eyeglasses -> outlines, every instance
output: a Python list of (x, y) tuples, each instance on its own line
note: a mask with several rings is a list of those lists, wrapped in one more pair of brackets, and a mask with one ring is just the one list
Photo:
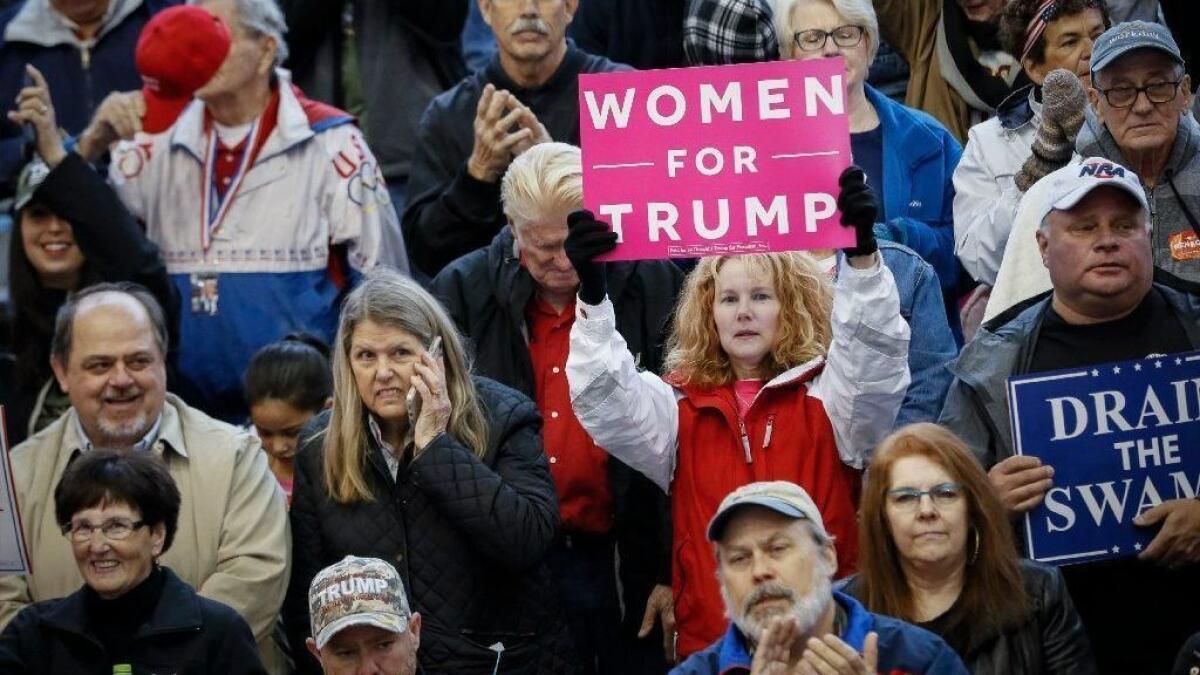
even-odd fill
[(818, 29), (813, 29), (796, 32), (793, 37), (794, 44), (802, 51), (818, 51), (824, 48), (828, 38), (832, 37), (836, 45), (843, 48), (852, 47), (860, 43), (864, 34), (863, 26), (847, 25), (835, 27), (832, 31), (825, 31)]
[(1139, 94), (1144, 92), (1148, 100), (1153, 104), (1161, 104), (1169, 102), (1176, 98), (1179, 87), (1182, 82), (1182, 78), (1178, 80), (1152, 83), (1141, 87), (1121, 86), (1099, 90), (1111, 107), (1120, 109), (1130, 107), (1134, 105)]
[(127, 538), (137, 529), (147, 524), (141, 520), (134, 521), (124, 518), (112, 518), (99, 525), (94, 525), (85, 521), (67, 525), (62, 528), (63, 534), (76, 543), (88, 543), (96, 531), (100, 532), (106, 540), (119, 541)]
[(915, 511), (925, 495), (930, 496), (932, 503), (939, 509), (949, 507), (957, 503), (963, 497), (963, 484), (951, 482), (933, 486), (927, 490), (920, 490), (910, 487), (896, 488), (887, 491), (889, 503), (894, 507), (903, 511)]

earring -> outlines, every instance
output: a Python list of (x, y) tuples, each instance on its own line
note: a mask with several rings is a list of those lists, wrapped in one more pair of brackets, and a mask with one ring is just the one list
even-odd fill
[(973, 548), (969, 559), (968, 564), (974, 564), (976, 561), (978, 556), (980, 540), (979, 534), (977, 529), (973, 527), (971, 531), (973, 536)]

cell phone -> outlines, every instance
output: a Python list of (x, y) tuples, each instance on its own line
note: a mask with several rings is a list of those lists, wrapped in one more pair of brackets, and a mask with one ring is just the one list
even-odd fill
[[(415, 428), (416, 423), (420, 413), (422, 400), (415, 386), (410, 386), (409, 390), (406, 396), (406, 405), (408, 413), (410, 428)], [(441, 336), (435, 336), (425, 351), (436, 361), (441, 355), (441, 350), (442, 340)]]

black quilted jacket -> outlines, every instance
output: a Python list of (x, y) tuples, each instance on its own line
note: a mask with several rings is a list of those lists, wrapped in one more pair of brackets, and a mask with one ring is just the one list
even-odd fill
[[(526, 333), (526, 309), (535, 294), (535, 283), (514, 254), (512, 230), (506, 227), (484, 248), (455, 260), (433, 280), (431, 291), (439, 297), (473, 348), (475, 371), (513, 387), (531, 397), (535, 396), (535, 380)], [(614, 500), (614, 532), (620, 554), (620, 580), (624, 607), (623, 630), (637, 634), (650, 591), (655, 584), (671, 585), (671, 533), (669, 501), (665, 493), (648, 479), (619, 461), (608, 461), (608, 476)], [(684, 274), (669, 260), (607, 264), (608, 294), (613, 299), (617, 328), (641, 367), (655, 373), (661, 372), (666, 325), (673, 311)]]
[[(306, 590), (317, 571), (349, 554), (388, 559), (402, 575), (412, 608), (423, 616), (419, 661), (428, 674), (493, 673), (498, 654), (488, 647), (502, 642), (499, 673), (545, 674), (574, 672), (569, 639), (542, 559), (557, 532), (558, 514), (555, 492), (540, 438), (541, 420), (534, 404), (520, 393), (485, 378), (475, 378), (478, 395), (491, 424), (488, 453), (483, 462), (447, 434), (436, 438), (417, 459), (400, 468), (397, 480), (390, 478), (381, 450), (372, 443), (366, 477), (377, 500), (368, 503), (338, 504), (330, 499), (322, 481), (322, 432), (309, 438), (298, 452), (291, 515), (293, 546), (292, 576), (284, 612), (294, 656), (303, 656), (302, 672), (320, 673), (301, 645), (309, 633)], [(323, 432), (329, 418), (323, 414), (315, 428)]]

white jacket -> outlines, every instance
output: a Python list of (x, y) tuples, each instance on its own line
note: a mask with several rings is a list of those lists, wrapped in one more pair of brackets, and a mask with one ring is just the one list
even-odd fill
[(953, 176), (955, 191), (953, 210), (956, 253), (966, 270), (975, 280), (995, 285), (1002, 257), (1022, 193), (1015, 186), (1015, 176), (1031, 153), (1031, 147), (1040, 123), (1041, 107), (1030, 90), (1027, 98), (1034, 114), (1031, 118), (1010, 128), (1005, 126), (1002, 117), (994, 117), (970, 128), (966, 145)]
[[(243, 373), (255, 351), (289, 332), (304, 331), (332, 341), (345, 282), (382, 263), (407, 271), (407, 258), (397, 217), (377, 163), (349, 115), (327, 106), (303, 103), (293, 91), (285, 71), (279, 71), (277, 120), (235, 194), (206, 251), (201, 239), (209, 220), (201, 207), (209, 135), (205, 130), (205, 104), (194, 100), (169, 130), (118, 144), (110, 166), (110, 180), (127, 208), (145, 224), (147, 237), (156, 244), (181, 299), (179, 369), (189, 403), (226, 420), (244, 416)], [(218, 301), (205, 308), (194, 274), (209, 276)], [(348, 267), (329, 264), (334, 245), (343, 247)]]
[[(768, 387), (824, 364), (823, 370), (808, 384), (808, 395), (820, 399), (832, 425), (840, 457), (848, 465), (862, 469), (875, 445), (891, 430), (911, 379), (907, 362), (909, 327), (900, 314), (898, 294), (892, 274), (882, 262), (865, 271), (850, 266), (844, 259), (836, 282), (832, 318), (833, 339), (826, 359), (818, 358), (775, 377)], [(592, 306), (577, 300), (576, 319), (571, 329), (567, 373), (574, 414), (598, 445), (669, 492), (678, 448), (679, 400), (686, 395), (653, 373), (640, 371), (617, 329), (611, 300)]]
[[(1036, 234), (1041, 224), (1039, 215), (1046, 212), (1046, 203), (1050, 197), (1048, 193), (1049, 185), (1048, 181), (1038, 181), (1026, 192), (1019, 203), (1013, 222), (1011, 234), (1004, 249), (1003, 260), (982, 321), (986, 322), (1014, 305), (1051, 289), (1052, 285), (1049, 273), (1042, 261), (1041, 252), (1036, 239)], [(1070, 163), (1079, 163), (1081, 159), (1076, 153)]]
[(311, 121), (293, 91), (286, 71), (279, 70), (280, 99), (277, 123), (244, 181), (206, 254), (200, 244), (202, 169), (206, 152), (205, 105), (193, 100), (169, 131), (154, 135), (144, 134), (119, 144), (113, 153), (108, 177), (124, 203), (135, 216), (145, 223), (148, 237), (158, 246), (170, 274), (201, 272), (306, 272), (325, 269), (331, 244), (346, 244), (350, 266), (362, 271), (384, 262), (407, 271), (407, 262), (397, 218), (377, 163), (359, 130), (345, 118)]

